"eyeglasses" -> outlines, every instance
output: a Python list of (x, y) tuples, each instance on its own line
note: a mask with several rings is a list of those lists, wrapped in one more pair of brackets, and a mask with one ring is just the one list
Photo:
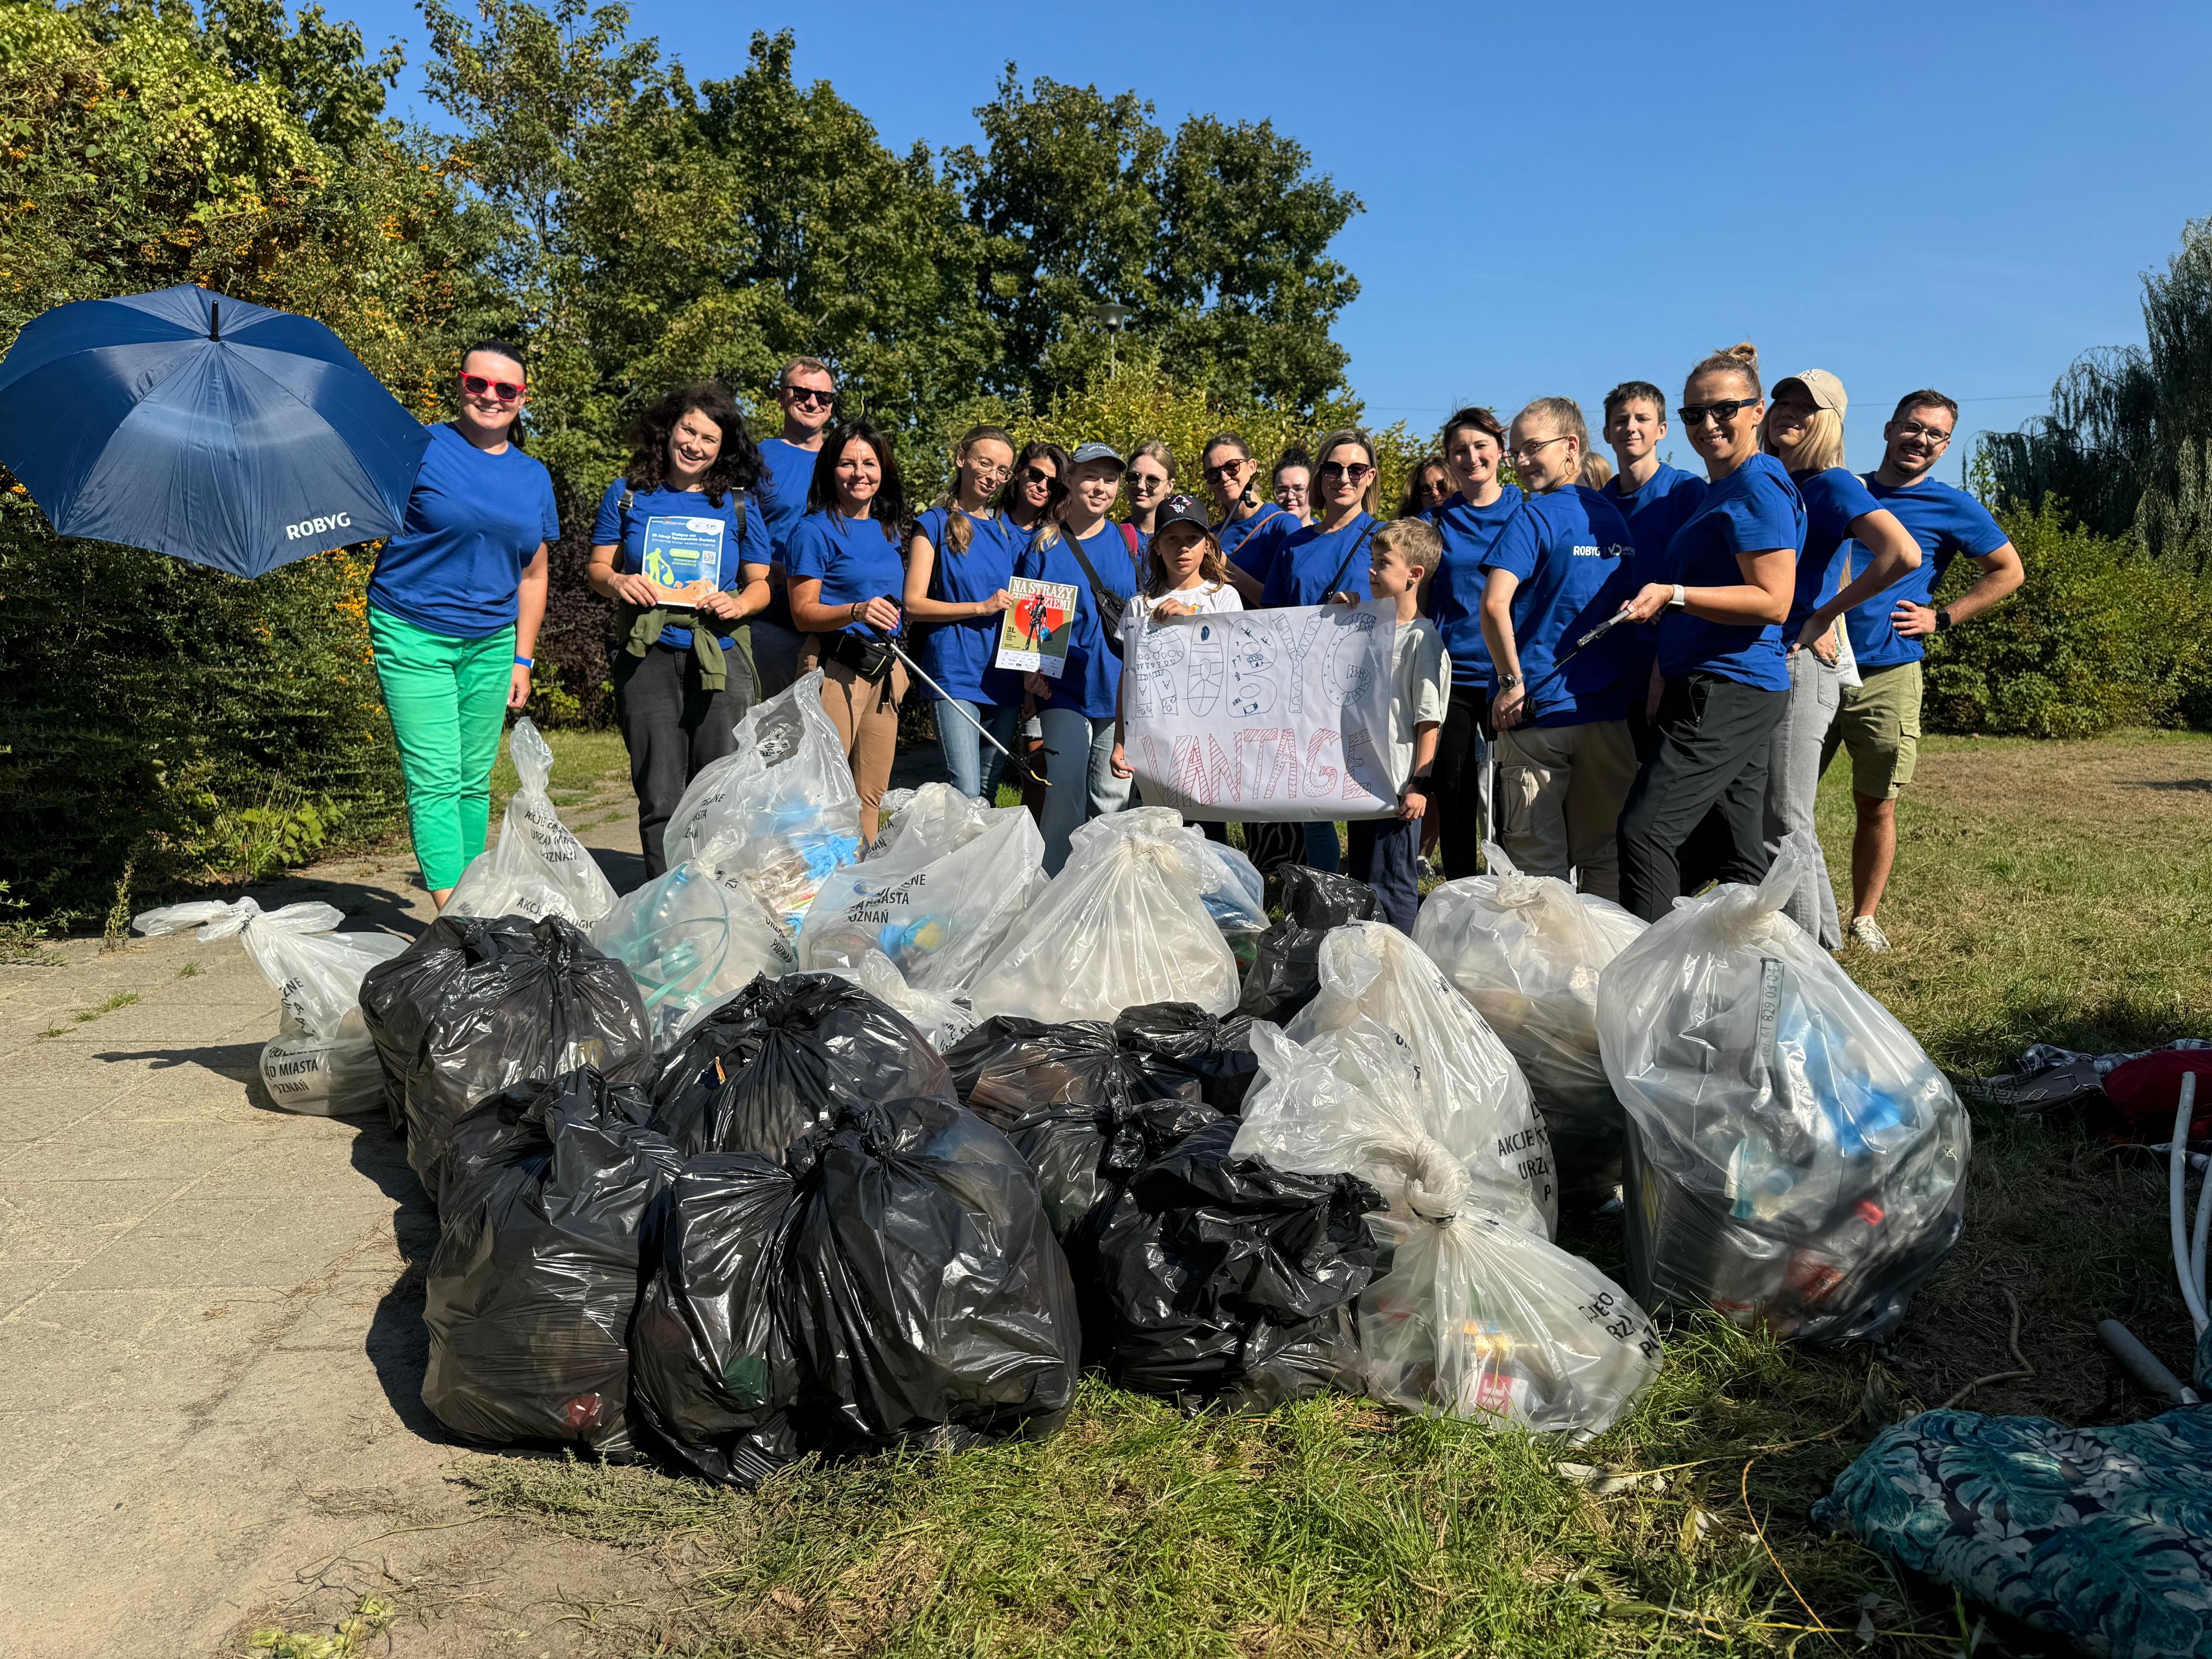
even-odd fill
[(986, 479), (998, 479), (1006, 477), (1011, 471), (1011, 465), (1002, 465), (987, 462), (976, 461), (966, 464), (977, 477)]
[(1372, 465), (1363, 463), (1340, 464), (1328, 462), (1319, 468), (1320, 476), (1324, 478), (1340, 477), (1352, 483), (1362, 483), (1376, 470)]
[(494, 395), (501, 403), (515, 403), (523, 397), (526, 388), (524, 383), (491, 380), (483, 376), (465, 374), (460, 376), (460, 384), (465, 393), (473, 396)]
[(1057, 481), (1054, 473), (1032, 465), (1024, 468), (1018, 475), (1020, 481), (1026, 484), (1049, 484)]
[(1948, 443), (1953, 436), (1953, 433), (1926, 426), (1918, 422), (1908, 422), (1899, 424), (1894, 431), (1899, 441), (1918, 438), (1939, 447)]
[(817, 405), (825, 408), (834, 407), (836, 398), (836, 392), (786, 385), (779, 390), (792, 405)]
[(1549, 439), (1522, 443), (1506, 451), (1506, 454), (1518, 463), (1532, 460), (1544, 449), (1554, 444), (1566, 441), (1571, 434), (1562, 434)]
[(1686, 426), (1699, 426), (1710, 420), (1716, 425), (1731, 423), (1743, 410), (1757, 406), (1761, 400), (1755, 398), (1723, 400), (1704, 404), (1691, 404), (1679, 407), (1676, 412)]

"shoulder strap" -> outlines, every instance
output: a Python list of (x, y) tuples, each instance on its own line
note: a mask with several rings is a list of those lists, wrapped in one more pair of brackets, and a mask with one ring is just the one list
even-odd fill
[(618, 513), (626, 516), (632, 510), (635, 501), (635, 490), (626, 484), (618, 503)]
[(1340, 591), (1340, 585), (1352, 563), (1375, 532), (1379, 521), (1370, 516), (1370, 522), (1356, 541), (1323, 592), (1324, 603), (1328, 595)]
[(1109, 609), (1103, 590), (1105, 586), (1084, 551), (1080, 541), (1063, 532), (1063, 538), (1083, 571), (1091, 591), (1094, 605), (1097, 609), (1102, 628), (1109, 640), (1116, 638), (1120, 618), (1117, 612)]
[(1139, 553), (1138, 534), (1133, 525), (1122, 521), (1119, 526), (1123, 539), (1133, 561), (1138, 557)]

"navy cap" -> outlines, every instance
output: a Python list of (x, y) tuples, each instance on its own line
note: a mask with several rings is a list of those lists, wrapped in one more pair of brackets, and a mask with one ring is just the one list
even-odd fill
[(1210, 533), (1212, 526), (1207, 510), (1194, 495), (1186, 493), (1178, 493), (1167, 497), (1156, 510), (1152, 534), (1156, 538), (1173, 523), (1189, 523)]
[(1078, 446), (1070, 457), (1071, 465), (1080, 465), (1097, 460), (1112, 460), (1118, 468), (1124, 465), (1122, 459), (1109, 445), (1097, 441), (1089, 441)]

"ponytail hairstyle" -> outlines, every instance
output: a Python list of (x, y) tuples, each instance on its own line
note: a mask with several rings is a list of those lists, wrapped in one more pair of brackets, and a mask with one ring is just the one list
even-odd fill
[(1039, 440), (1024, 445), (1017, 453), (1012, 471), (998, 498), (997, 509), (1002, 516), (1018, 502), (1022, 472), (1033, 461), (1041, 458), (1053, 462), (1054, 472), (1043, 511), (1034, 532), (1038, 544), (1048, 546), (1058, 539), (1058, 515), (1067, 494), (1067, 475), (1073, 466), (1067, 452), (1057, 443)]
[[(971, 543), (974, 523), (959, 506), (957, 477), (934, 507), (945, 510), (945, 548), (939, 550), (964, 555)], [(1016, 447), (1010, 434), (999, 426), (985, 424), (973, 427), (959, 439), (953, 450), (956, 465), (966, 459), (969, 451), (978, 441), (1001, 441), (1012, 452)]]
[(807, 512), (840, 512), (835, 471), (845, 447), (852, 441), (863, 441), (872, 449), (879, 463), (882, 479), (871, 507), (871, 519), (896, 545), (907, 528), (908, 512), (903, 484), (890, 440), (864, 416), (830, 427), (811, 474), (807, 499)]
[[(1217, 589), (1228, 582), (1228, 562), (1212, 531), (1204, 530), (1200, 538), (1206, 547), (1200, 567), (1201, 579)], [(1158, 550), (1159, 537), (1156, 534), (1147, 544), (1144, 590), (1146, 598), (1163, 598), (1171, 591), (1170, 574)]]
[[(1240, 459), (1249, 461), (1254, 458), (1249, 446), (1240, 434), (1233, 431), (1224, 431), (1209, 439), (1200, 451), (1201, 465), (1216, 449), (1225, 447), (1233, 448)], [(1232, 508), (1237, 506), (1252, 507), (1260, 504), (1259, 476), (1256, 467), (1237, 501), (1228, 504)]]
[(1333, 451), (1341, 447), (1356, 446), (1361, 449), (1371, 470), (1360, 498), (1359, 510), (1374, 514), (1379, 496), (1380, 472), (1373, 439), (1364, 430), (1346, 427), (1329, 431), (1315, 445), (1313, 453), (1318, 464), (1314, 477), (1318, 484), (1321, 467), (1326, 465)]
[[(469, 357), (480, 352), (501, 356), (514, 362), (524, 372), (523, 382), (527, 387), (527, 367), (523, 346), (511, 340), (503, 338), (483, 338), (472, 343), (463, 352), (458, 373), (465, 373)], [(518, 407), (509, 424), (507, 440), (519, 448), (523, 447), (522, 409)], [(458, 377), (455, 385), (458, 398)]]
[(1722, 374), (1737, 376), (1747, 381), (1754, 398), (1763, 398), (1764, 395), (1758, 364), (1758, 353), (1754, 345), (1746, 341), (1727, 349), (1714, 351), (1694, 365), (1686, 380), (1686, 384), (1708, 374)]
[(672, 431), (686, 415), (696, 411), (720, 428), (722, 434), (720, 450), (701, 481), (710, 503), (719, 508), (730, 490), (750, 492), (757, 487), (763, 465), (742, 415), (726, 390), (714, 382), (701, 382), (672, 390), (638, 416), (631, 429), (632, 454), (623, 480), (633, 491), (660, 489), (666, 479), (668, 447)]

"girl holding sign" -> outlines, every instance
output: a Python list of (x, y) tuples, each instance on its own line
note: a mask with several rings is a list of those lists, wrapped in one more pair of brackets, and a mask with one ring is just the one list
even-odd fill
[(641, 416), (632, 432), (633, 454), (625, 473), (609, 485), (599, 506), (586, 579), (592, 590), (618, 605), (611, 668), (617, 718), (628, 751), (647, 880), (665, 873), (664, 830), (685, 787), (705, 765), (731, 752), (735, 727), (756, 699), (755, 671), (746, 653), (737, 650), (736, 624), (768, 604), (771, 544), (767, 518), (752, 498), (762, 475), (759, 456), (734, 402), (720, 386), (702, 383), (672, 392)]
[(953, 489), (916, 520), (908, 544), (904, 597), (908, 614), (928, 627), (915, 653), (922, 668), (959, 708), (940, 702), (935, 720), (940, 749), (955, 788), (987, 806), (994, 805), (1004, 756), (982, 742), (973, 719), (1012, 748), (1018, 716), (1018, 697), (1000, 676), (990, 675), (1003, 613), (1013, 604), (1008, 589), (1018, 546), (991, 504), (993, 494), (1012, 472), (1014, 449), (1009, 434), (995, 426), (977, 426), (963, 435), (956, 449)]
[(823, 705), (843, 740), (860, 802), (862, 837), (871, 844), (876, 837), (878, 805), (886, 788), (896, 750), (897, 707), (907, 687), (907, 675), (881, 638), (899, 632), (906, 576), (897, 538), (907, 517), (902, 483), (890, 441), (863, 417), (833, 428), (823, 448), (809, 489), (808, 512), (791, 537), (785, 553), (792, 614), (809, 639), (801, 649), (800, 672), (823, 670)]

